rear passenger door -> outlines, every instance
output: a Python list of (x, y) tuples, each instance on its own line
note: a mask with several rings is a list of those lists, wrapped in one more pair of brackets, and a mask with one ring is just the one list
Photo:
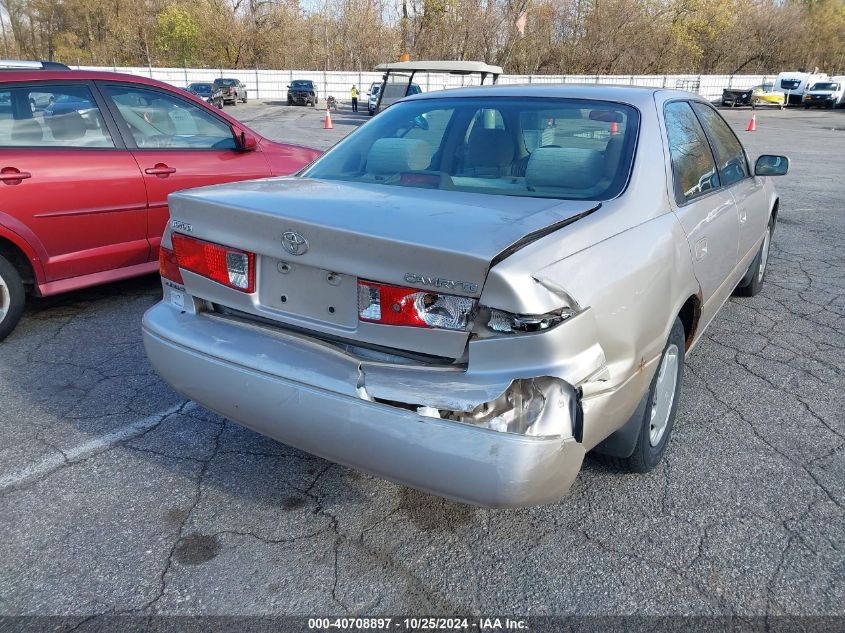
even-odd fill
[(713, 148), (722, 185), (730, 191), (736, 203), (739, 226), (738, 262), (743, 264), (755, 256), (767, 226), (769, 211), (762, 180), (755, 178), (750, 169), (744, 149), (734, 133), (718, 113), (709, 105), (699, 102), (693, 102), (692, 106), (704, 127)]
[(151, 247), (150, 259), (156, 259), (163, 231), (169, 217), (167, 198), (169, 194), (183, 189), (213, 184), (271, 176), (269, 164), (259, 148), (252, 151), (239, 151), (230, 124), (210, 110), (170, 92), (151, 87), (105, 82), (99, 82), (100, 87), (142, 173), (149, 202), (148, 236)]
[(705, 325), (734, 288), (728, 280), (737, 265), (739, 223), (733, 196), (722, 185), (714, 157), (704, 131), (689, 102), (685, 101), (671, 101), (664, 104), (663, 113), (671, 165), (673, 188), (670, 197), (674, 204), (674, 211), (687, 235), (696, 276), (701, 286), (703, 295), (702, 321)]
[(143, 263), (148, 259), (149, 247), (146, 237), (146, 196), (140, 172), (131, 154), (125, 149), (114, 125), (105, 114), (101, 102), (89, 82), (33, 82), (0, 86), (0, 222), (26, 239), (38, 253), (48, 283)]

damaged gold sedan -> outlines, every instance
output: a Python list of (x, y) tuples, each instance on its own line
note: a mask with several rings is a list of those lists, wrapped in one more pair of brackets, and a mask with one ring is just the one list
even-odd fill
[(520, 506), (555, 502), (569, 490), (587, 451), (595, 450), (626, 471), (647, 472), (658, 464), (669, 442), (682, 383), (684, 358), (731, 293), (753, 295), (761, 289), (780, 201), (768, 177), (787, 173), (786, 157), (760, 156), (753, 171), (740, 142), (711, 105), (686, 92), (600, 86), (497, 86), (418, 95), (393, 105), (333, 148), (300, 175), (190, 190), (170, 196), (172, 221), (160, 248), (164, 300), (145, 314), (142, 331), (148, 356), (160, 375), (182, 393), (218, 413), (276, 439), (322, 457), (445, 497), (485, 506)]

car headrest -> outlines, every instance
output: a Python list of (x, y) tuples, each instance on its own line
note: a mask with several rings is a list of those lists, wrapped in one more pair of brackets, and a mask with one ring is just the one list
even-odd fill
[(466, 165), (472, 167), (502, 167), (513, 163), (515, 145), (513, 139), (507, 131), (500, 129), (475, 128), (471, 133), (467, 142), (466, 155)]
[(595, 149), (571, 148), (541, 147), (534, 150), (530, 156), (526, 169), (526, 184), (530, 187), (555, 187), (577, 189), (588, 189), (592, 187), (602, 178), (604, 169), (602, 155)]
[(43, 138), (43, 130), (41, 126), (36, 120), (30, 118), (28, 119), (21, 119), (13, 121), (10, 134), (12, 142), (25, 144), (41, 142)]
[(53, 137), (56, 140), (72, 140), (79, 139), (85, 136), (86, 130), (85, 122), (79, 112), (75, 111), (68, 112), (47, 117), (45, 119)]
[(368, 154), (367, 161), (367, 172), (375, 174), (392, 174), (410, 171), (417, 171), (427, 169), (431, 160), (431, 152), (427, 142), (417, 139), (393, 138), (381, 138), (374, 142)]
[(612, 178), (615, 174), (621, 157), (623, 145), (623, 137), (619, 135), (615, 136), (610, 136), (604, 152), (604, 158), (605, 164), (604, 171), (604, 175)]

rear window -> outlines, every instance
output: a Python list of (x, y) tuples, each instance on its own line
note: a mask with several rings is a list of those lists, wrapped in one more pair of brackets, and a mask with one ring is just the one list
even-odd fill
[(634, 153), (639, 123), (638, 112), (633, 107), (613, 102), (564, 99), (499, 97), (495, 98), (444, 98), (415, 100), (394, 105), (341, 142), (313, 165), (303, 176), (331, 180), (378, 183), (387, 185), (445, 189), (479, 193), (569, 199), (605, 200), (618, 196), (626, 186)]
[(780, 81), (781, 85), (781, 89), (786, 90), (793, 90), (797, 89), (800, 85), (801, 81), (797, 79), (784, 79)]
[(237, 79), (216, 79), (214, 82), (216, 85), (229, 87), (237, 85)]

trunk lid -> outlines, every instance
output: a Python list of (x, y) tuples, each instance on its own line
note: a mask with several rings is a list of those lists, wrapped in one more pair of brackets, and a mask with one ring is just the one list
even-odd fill
[(293, 177), (241, 182), (186, 191), (170, 195), (170, 210), (176, 230), (207, 240), (257, 253), (256, 292), (249, 296), (186, 273), (185, 288), (191, 293), (227, 307), (346, 340), (452, 358), (461, 356), (468, 337), (468, 332), (385, 325), (357, 321), (358, 279), (476, 298), (480, 296), (492, 261), (600, 206), (597, 202), (501, 196)]

